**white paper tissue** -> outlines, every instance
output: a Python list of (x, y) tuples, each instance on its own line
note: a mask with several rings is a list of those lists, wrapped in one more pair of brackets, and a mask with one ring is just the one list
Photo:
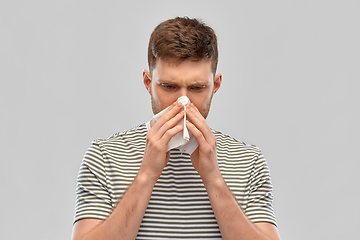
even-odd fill
[[(186, 115), (185, 113), (184, 118), (184, 119), (180, 121), (177, 125), (184, 124), (184, 131), (177, 134), (169, 141), (168, 146), (168, 151), (175, 148), (179, 148), (179, 149), (181, 153), (186, 152), (191, 155), (196, 149), (199, 146), (197, 141), (191, 132), (189, 132), (186, 126)], [(177, 102), (180, 102), (184, 105), (183, 110), (186, 110), (186, 105), (190, 104), (190, 101), (187, 96), (182, 96), (177, 99)], [(168, 107), (157, 114), (153, 116), (153, 118), (156, 122), (165, 112), (169, 107)]]

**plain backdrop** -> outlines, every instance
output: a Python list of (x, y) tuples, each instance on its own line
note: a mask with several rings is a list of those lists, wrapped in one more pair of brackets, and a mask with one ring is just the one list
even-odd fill
[(161, 21), (178, 16), (198, 17), (216, 30), (219, 44), (219, 72), (223, 73), (223, 84), (214, 97), (208, 121), (210, 126), (249, 144), (254, 144), (261, 148), (270, 168), (274, 187), (274, 205), (280, 233), (283, 239), (297, 240), (338, 239), (344, 240), (359, 239), (360, 212), (359, 175), (359, 129), (360, 45), (360, 1), (320, 1), (316, 0), (308, 1), (140, 1), (16, 0), (0, 2), (0, 142), (1, 154), (0, 177), (1, 184), (0, 215), (0, 240), (51, 240), (70, 239), (74, 214), (76, 179), (82, 157), (93, 139), (108, 136), (148, 121), (152, 115), (149, 95), (142, 82), (142, 71), (147, 68), (147, 44), (152, 31)]

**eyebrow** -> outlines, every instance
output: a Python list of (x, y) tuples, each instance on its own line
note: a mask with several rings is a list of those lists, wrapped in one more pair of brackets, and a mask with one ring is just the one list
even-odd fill
[[(198, 85), (205, 86), (209, 85), (209, 82), (206, 82), (198, 81), (197, 80), (193, 82), (189, 85), (192, 86)], [(175, 82), (170, 80), (158, 80), (158, 83), (161, 84), (166, 84), (177, 85), (179, 84)]]

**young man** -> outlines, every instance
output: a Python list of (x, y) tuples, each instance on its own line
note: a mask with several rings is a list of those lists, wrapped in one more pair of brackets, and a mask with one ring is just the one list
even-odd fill
[[(146, 88), (150, 94), (153, 112), (156, 114), (169, 107), (157, 121), (153, 120), (127, 131), (115, 134), (108, 138), (94, 141), (83, 159), (78, 178), (76, 209), (73, 239), (136, 239), (182, 238), (235, 239), (279, 239), (272, 204), (272, 188), (268, 167), (259, 149), (245, 144), (211, 129), (205, 120), (209, 112), (212, 98), (220, 87), (222, 80), (222, 74), (216, 74), (218, 56), (216, 35), (212, 29), (195, 19), (175, 18), (166, 21), (157, 26), (151, 36), (148, 51), (149, 71), (143, 70), (143, 80)], [(186, 127), (198, 142), (198, 148), (192, 153), (182, 152), (177, 148), (168, 151), (168, 142)], [(191, 103), (185, 107), (175, 101), (182, 96), (187, 96)], [(177, 123), (183, 120), (185, 113), (188, 120), (185, 126)]]

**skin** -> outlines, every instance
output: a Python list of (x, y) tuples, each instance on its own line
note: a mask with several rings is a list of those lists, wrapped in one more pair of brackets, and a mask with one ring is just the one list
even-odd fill
[(185, 60), (180, 64), (156, 60), (156, 67), (152, 73), (152, 79), (151, 75), (148, 71), (144, 70), (143, 75), (145, 85), (151, 97), (152, 107), (154, 114), (156, 114), (177, 100), (178, 97), (183, 96), (187, 96), (190, 100), (199, 110), (205, 119), (207, 117), (209, 112), (212, 98), (214, 94), (220, 87), (222, 79), (222, 75), (218, 74), (214, 77), (211, 71), (211, 65), (209, 65), (210, 61), (203, 60), (201, 61), (197, 61)]
[(167, 151), (167, 145), (171, 138), (184, 129), (182, 125), (176, 125), (183, 117), (182, 105), (175, 102), (179, 96), (186, 95), (192, 103), (187, 106), (186, 113), (189, 120), (187, 126), (199, 143), (199, 147), (191, 156), (192, 163), (202, 179), (207, 192), (222, 235), (223, 239), (280, 239), (277, 229), (274, 225), (264, 222), (255, 224), (249, 221), (241, 209), (222, 177), (217, 163), (216, 140), (206, 121), (213, 96), (221, 86), (222, 78), (221, 74), (214, 75), (211, 70), (211, 62), (206, 60), (194, 61), (189, 59), (179, 63), (157, 60), (155, 69), (151, 73), (144, 69), (143, 76), (144, 84), (151, 97), (152, 106), (154, 115), (169, 106), (171, 106), (157, 122), (151, 122), (151, 128), (148, 132), (145, 151), (141, 167), (135, 179), (111, 215), (105, 221), (93, 219), (84, 219), (75, 223), (73, 231), (73, 240), (84, 239), (135, 239), (141, 222), (151, 196), (152, 190), (163, 169), (169, 160), (170, 155)]

